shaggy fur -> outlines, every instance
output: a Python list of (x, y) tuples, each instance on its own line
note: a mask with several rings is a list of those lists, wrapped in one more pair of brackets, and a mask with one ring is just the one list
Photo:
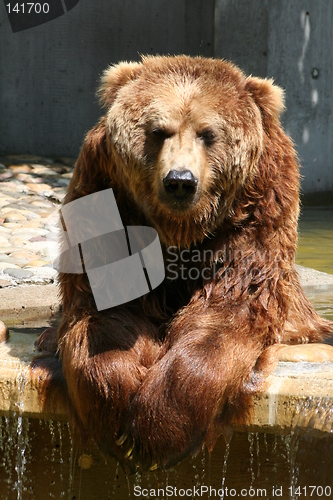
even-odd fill
[[(317, 315), (302, 292), (294, 265), (299, 207), (299, 166), (292, 143), (280, 126), (279, 115), (283, 108), (283, 92), (270, 81), (246, 76), (237, 68), (226, 61), (181, 56), (143, 58), (141, 63), (123, 63), (109, 68), (104, 74), (99, 94), (106, 113), (86, 136), (64, 203), (112, 186), (124, 225), (148, 225), (157, 229), (163, 247), (167, 277), (159, 287), (141, 299), (98, 313), (86, 275), (60, 274), (64, 314), (58, 332), (58, 345), (72, 415), (84, 438), (93, 438), (104, 453), (113, 455), (133, 470), (139, 463), (143, 468), (171, 466), (189, 453), (194, 453), (205, 443), (211, 449), (221, 432), (227, 434), (229, 422), (243, 416), (249, 406), (248, 396), (261, 387), (262, 376), (272, 365), (271, 346), (281, 343), (293, 344), (320, 341), (332, 331), (332, 324)], [(196, 192), (189, 202), (179, 202), (168, 195), (163, 182), (170, 170), (190, 170), (197, 180)]]

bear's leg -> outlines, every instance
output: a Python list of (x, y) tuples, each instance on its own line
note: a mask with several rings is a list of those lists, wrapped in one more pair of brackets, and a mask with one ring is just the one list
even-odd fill
[[(70, 409), (84, 442), (92, 437), (104, 453), (113, 455), (124, 463), (126, 462), (119, 438), (123, 424), (127, 416), (129, 406), (148, 370), (155, 360), (160, 350), (160, 345), (157, 339), (157, 328), (140, 311), (133, 308), (116, 308), (111, 311), (95, 313), (85, 316), (75, 322), (67, 319), (71, 316), (66, 313), (59, 329), (59, 346), (64, 375), (67, 385)], [(126, 464), (131, 467), (130, 461)]]
[(223, 430), (222, 424), (228, 424), (232, 413), (239, 412), (239, 418), (248, 407), (248, 399), (243, 408), (246, 388), (257, 361), (264, 348), (267, 334), (267, 326), (263, 320), (262, 329), (252, 330), (251, 321), (246, 303), (220, 304), (215, 307), (207, 304), (203, 299), (191, 303), (182, 310), (172, 322), (166, 340), (168, 350), (148, 371), (132, 403), (128, 423), (128, 453), (132, 453), (133, 459), (145, 469), (157, 466), (168, 467), (176, 463), (189, 453), (194, 453), (199, 450), (205, 440), (210, 449)]

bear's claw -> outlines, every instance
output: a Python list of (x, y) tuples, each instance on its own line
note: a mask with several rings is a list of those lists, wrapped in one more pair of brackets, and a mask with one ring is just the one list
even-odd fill
[(119, 438), (116, 439), (115, 444), (118, 446), (122, 446), (124, 443), (128, 438), (128, 434), (124, 433), (122, 434), (121, 434)]

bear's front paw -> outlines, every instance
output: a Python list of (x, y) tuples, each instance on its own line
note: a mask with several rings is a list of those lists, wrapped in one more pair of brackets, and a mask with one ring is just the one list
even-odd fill
[(195, 425), (195, 419), (191, 414), (190, 404), (187, 409), (178, 407), (172, 399), (168, 400), (161, 394), (154, 396), (154, 392), (149, 393), (149, 398), (144, 397), (144, 394), (140, 391), (131, 406), (128, 430), (118, 436), (117, 445), (121, 448), (124, 460), (130, 463), (131, 467), (135, 467), (145, 470), (166, 469), (176, 464), (189, 454), (195, 455), (201, 449), (205, 435), (201, 428)]
[(49, 327), (41, 333), (41, 334), (36, 340), (34, 344), (35, 349), (40, 352), (43, 352), (56, 353), (58, 348), (57, 341), (57, 328), (55, 327)]

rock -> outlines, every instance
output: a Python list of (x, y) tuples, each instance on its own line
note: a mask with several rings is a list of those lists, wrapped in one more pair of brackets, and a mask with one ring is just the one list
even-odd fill
[(15, 174), (15, 179), (19, 180), (21, 182), (25, 183), (30, 182), (34, 182), (34, 178), (31, 174), (23, 173), (18, 173), (20, 174)]
[(0, 320), (0, 343), (5, 342), (7, 342), (9, 339), (9, 330), (7, 326), (4, 322)]
[(17, 222), (4, 222), (1, 226), (9, 229), (15, 229), (19, 227)]
[(33, 242), (27, 241), (25, 247), (30, 251), (36, 252), (36, 251), (40, 253), (47, 249), (47, 241), (41, 241)]
[(51, 168), (46, 166), (35, 164), (37, 165), (31, 165), (33, 169), (33, 173), (39, 175), (49, 176), (52, 177), (59, 174), (51, 167)]
[(17, 211), (11, 211), (6, 214), (4, 221), (6, 223), (10, 223), (20, 221), (25, 221), (27, 220), (25, 216), (21, 213)]
[(66, 194), (66, 190), (63, 189), (65, 188), (54, 188), (52, 197), (56, 200), (60, 202), (63, 200)]
[[(0, 261), (0, 271), (3, 270), (3, 271), (7, 269), (20, 269), (20, 267), (16, 264), (10, 262)], [(6, 274), (8, 274), (7, 272)]]
[(27, 210), (24, 213), (24, 214), (28, 221), (35, 220), (41, 219), (41, 215), (33, 211)]
[(34, 219), (36, 220), (31, 220), (24, 223), (24, 228), (27, 229), (31, 228), (32, 229), (42, 229), (43, 223), (41, 219)]
[(19, 192), (17, 189), (13, 188), (8, 188), (3, 185), (3, 187), (1, 187), (2, 194), (6, 196), (9, 196), (14, 199), (14, 202), (22, 196), (22, 192), (24, 192), (25, 188), (23, 185), (22, 188)]
[(58, 186), (65, 186), (67, 187), (69, 185), (70, 181), (70, 179), (68, 179), (62, 178), (58, 179), (56, 183), (57, 183)]
[(85, 470), (89, 469), (92, 465), (92, 463), (93, 461), (91, 456), (87, 454), (83, 454), (79, 457), (78, 461), (79, 467), (84, 470)]
[(13, 284), (11, 281), (0, 278), (0, 288), (4, 288), (10, 286), (14, 285)]
[(27, 264), (26, 268), (31, 267), (42, 267), (49, 264), (49, 261), (42, 260), (38, 259), (31, 261)]
[(2, 208), (2, 213), (6, 215), (7, 214), (14, 211), (15, 212), (24, 213), (24, 209), (20, 208), (18, 204), (10, 203), (10, 204)]
[(9, 166), (10, 170), (14, 173), (17, 174), (26, 173), (30, 173), (32, 169), (29, 165), (25, 164), (21, 164), (23, 165), (13, 165)]
[(26, 229), (26, 225), (25, 223), (24, 228), (19, 228), (13, 231), (12, 234), (14, 236), (18, 236), (23, 239), (28, 240), (36, 236), (45, 236), (48, 232), (48, 231), (42, 228), (38, 228), (27, 230)]
[(18, 269), (8, 268), (3, 270), (3, 272), (8, 275), (15, 279), (21, 280), (22, 279), (27, 279), (33, 276), (33, 274), (32, 272), (25, 269)]
[(31, 181), (29, 181), (33, 184), (43, 184), (41, 183), (45, 182), (45, 178), (43, 177), (37, 177), (32, 175), (31, 177)]
[(34, 183), (27, 183), (26, 186), (29, 190), (33, 192), (38, 194), (42, 194), (46, 196), (52, 196), (53, 194), (53, 192), (51, 188), (48, 184), (40, 183), (32, 184)]
[(31, 202), (31, 205), (34, 206), (42, 208), (46, 208), (55, 209), (55, 208), (54, 204), (50, 201), (49, 200), (45, 200), (41, 199), (42, 200), (35, 200)]
[(1, 209), (11, 203), (16, 201), (14, 197), (10, 196), (7, 196), (2, 193), (0, 193), (0, 209)]
[(35, 267), (30, 267), (29, 269), (27, 265), (26, 269), (32, 272), (34, 276), (34, 277), (39, 278), (45, 280), (45, 279), (52, 280), (52, 281), (56, 278), (58, 274), (57, 270), (53, 268), (48, 266), (40, 267), (41, 268)]
[(63, 173), (62, 178), (67, 179), (71, 179), (73, 175), (73, 172), (69, 172), (64, 174)]
[(0, 173), (0, 180), (1, 182), (6, 181), (6, 180), (11, 178), (15, 176), (14, 175), (12, 172), (8, 171), (5, 171)]
[(36, 254), (22, 250), (14, 253), (10, 254), (10, 257), (13, 259), (20, 259), (25, 260), (28, 262), (35, 260), (38, 260), (39, 256)]

